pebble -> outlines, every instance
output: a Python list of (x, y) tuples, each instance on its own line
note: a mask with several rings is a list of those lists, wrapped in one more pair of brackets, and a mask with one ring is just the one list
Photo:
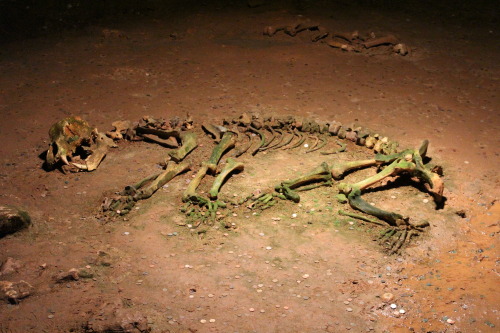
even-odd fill
[(54, 318), (54, 316), (55, 315), (51, 314), (49, 315), (48, 316), (49, 320), (50, 319)]
[(304, 144), (304, 148), (308, 148), (310, 146), (308, 144)]
[(423, 199), (422, 201), (423, 203), (427, 203), (430, 201), (427, 199)]
[(217, 320), (213, 319), (210, 319), (209, 322), (211, 323), (213, 323)]
[(307, 279), (309, 276), (309, 274), (304, 274), (302, 277), (305, 279)]
[(123, 235), (127, 235), (126, 236), (130, 234), (130, 232), (124, 232)]
[(396, 309), (397, 307), (397, 305), (393, 303), (394, 304), (392, 304), (389, 306), (393, 309)]
[(273, 248), (270, 246), (268, 246), (267, 245), (266, 250), (270, 250)]
[(445, 321), (449, 324), (454, 324), (455, 322), (455, 320), (454, 320), (450, 318)]
[(265, 234), (261, 232), (260, 234), (259, 232), (259, 236), (265, 236)]
[(200, 323), (204, 324), (208, 321), (206, 319), (202, 319), (201, 318)]
[(251, 312), (254, 312), (256, 310), (253, 308), (249, 308), (250, 313)]
[(349, 307), (347, 308), (346, 309), (347, 312), (352, 312), (353, 310), (353, 309)]
[(404, 314), (406, 311), (404, 309), (400, 309), (399, 312), (400, 314)]
[(292, 218), (296, 218), (297, 216), (296, 212), (295, 214), (294, 212), (291, 216)]
[(288, 306), (284, 306), (283, 309), (288, 310), (290, 308)]
[[(382, 295), (382, 299), (386, 302), (388, 302), (394, 299), (394, 295), (391, 293), (385, 293)], [(392, 305), (391, 306), (392, 308)]]

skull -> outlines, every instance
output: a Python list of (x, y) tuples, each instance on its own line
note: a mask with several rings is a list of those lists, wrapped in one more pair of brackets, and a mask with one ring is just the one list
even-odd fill
[(53, 169), (62, 164), (63, 171), (67, 171), (76, 172), (81, 170), (94, 171), (105, 156), (109, 146), (114, 146), (112, 140), (99, 133), (96, 128), (90, 127), (88, 123), (79, 117), (68, 117), (54, 124), (49, 130), (49, 134), (51, 142), (46, 155), (46, 165), (49, 169)]

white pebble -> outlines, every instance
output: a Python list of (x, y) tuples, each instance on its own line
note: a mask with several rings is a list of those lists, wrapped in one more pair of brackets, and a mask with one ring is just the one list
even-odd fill
[(405, 310), (404, 309), (400, 309), (399, 312), (399, 313), (404, 314), (405, 312)]
[(302, 277), (305, 279), (307, 279), (309, 276), (309, 274), (304, 274)]
[(465, 164), (469, 164), (469, 161), (464, 161)]
[(423, 203), (427, 203), (430, 201), (427, 199), (423, 199)]
[(296, 218), (297, 216), (296, 212), (295, 214), (294, 212), (291, 216), (292, 218)]
[(125, 232), (122, 234), (127, 235), (131, 234), (129, 233), (131, 232)]
[(209, 322), (211, 323), (213, 323), (217, 320), (213, 319), (210, 319)]
[(201, 318), (200, 323), (204, 324), (208, 321), (206, 319), (202, 319)]
[(270, 246), (268, 246), (267, 245), (266, 250), (270, 250), (273, 248)]
[(456, 323), (455, 322), (453, 319), (449, 318), (448, 320), (447, 318), (447, 323), (452, 324)]
[(310, 146), (307, 144), (308, 143), (304, 144), (304, 148), (308, 148)]
[(389, 306), (393, 309), (396, 309), (397, 307), (397, 305), (393, 303), (394, 304), (392, 304)]

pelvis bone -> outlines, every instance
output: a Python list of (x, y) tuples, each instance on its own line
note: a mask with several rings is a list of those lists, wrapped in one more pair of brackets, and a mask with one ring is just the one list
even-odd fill
[(85, 121), (78, 117), (68, 117), (56, 123), (49, 129), (49, 136), (51, 141), (46, 156), (46, 168), (53, 169), (57, 167), (62, 167), (64, 171), (77, 172), (81, 170), (92, 171), (96, 169), (107, 153), (109, 147), (116, 147), (112, 140), (97, 131), (97, 129), (92, 127)]

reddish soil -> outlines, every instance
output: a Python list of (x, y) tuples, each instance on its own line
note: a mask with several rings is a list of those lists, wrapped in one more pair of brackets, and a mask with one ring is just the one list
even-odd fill
[[(81, 30), (10, 42), (0, 49), (0, 204), (20, 205), (30, 213), (34, 224), (28, 229), (0, 239), (0, 264), (11, 257), (21, 263), (15, 272), (0, 276), (0, 280), (27, 281), (35, 287), (34, 293), (17, 304), (0, 303), (0, 332), (68, 332), (103, 331), (115, 323), (135, 321), (155, 332), (392, 332), (497, 332), (500, 325), (498, 309), (498, 241), (500, 210), (498, 205), (499, 125), (499, 46), (496, 26), (480, 22), (337, 5), (330, 7), (202, 7), (169, 19), (136, 18), (96, 24)], [(67, 116), (78, 115), (105, 132), (115, 120), (137, 120), (144, 115), (169, 118), (190, 112), (197, 127), (205, 121), (220, 123), (223, 118), (234, 118), (245, 112), (289, 114), (350, 123), (355, 121), (399, 141), (403, 147), (417, 147), (423, 139), (429, 139), (432, 162), (444, 166), (446, 206), (439, 211), (421, 201), (430, 196), (412, 187), (397, 188), (372, 195), (384, 207), (429, 217), (431, 225), (427, 234), (397, 256), (386, 256), (372, 239), (375, 228), (336, 217), (330, 210), (338, 210), (334, 191), (322, 189), (304, 193), (300, 206), (278, 206), (255, 216), (243, 209), (226, 220), (235, 225), (228, 229), (207, 227), (204, 234), (192, 233), (183, 225), (180, 197), (196, 168), (143, 202), (127, 218), (104, 223), (96, 217), (104, 196), (157, 171), (168, 149), (146, 143), (120, 143), (94, 172), (71, 174), (43, 170), (40, 156), (47, 148), (49, 126)], [(299, 16), (319, 22), (329, 31), (364, 31), (396, 35), (413, 49), (405, 58), (382, 49), (366, 53), (347, 53), (310, 40), (311, 34), (262, 36), (264, 26), (295, 22)], [(260, 158), (244, 157), (246, 170), (230, 181), (222, 191), (237, 196), (311, 170), (321, 159), (319, 154), (310, 157), (301, 151), (294, 153), (262, 154)], [(73, 268), (85, 268), (93, 277), (57, 283), (54, 277)], [(197, 161), (209, 156), (211, 141), (204, 137), (203, 146), (192, 152)], [(394, 294), (397, 313), (380, 298), (385, 292)]]

